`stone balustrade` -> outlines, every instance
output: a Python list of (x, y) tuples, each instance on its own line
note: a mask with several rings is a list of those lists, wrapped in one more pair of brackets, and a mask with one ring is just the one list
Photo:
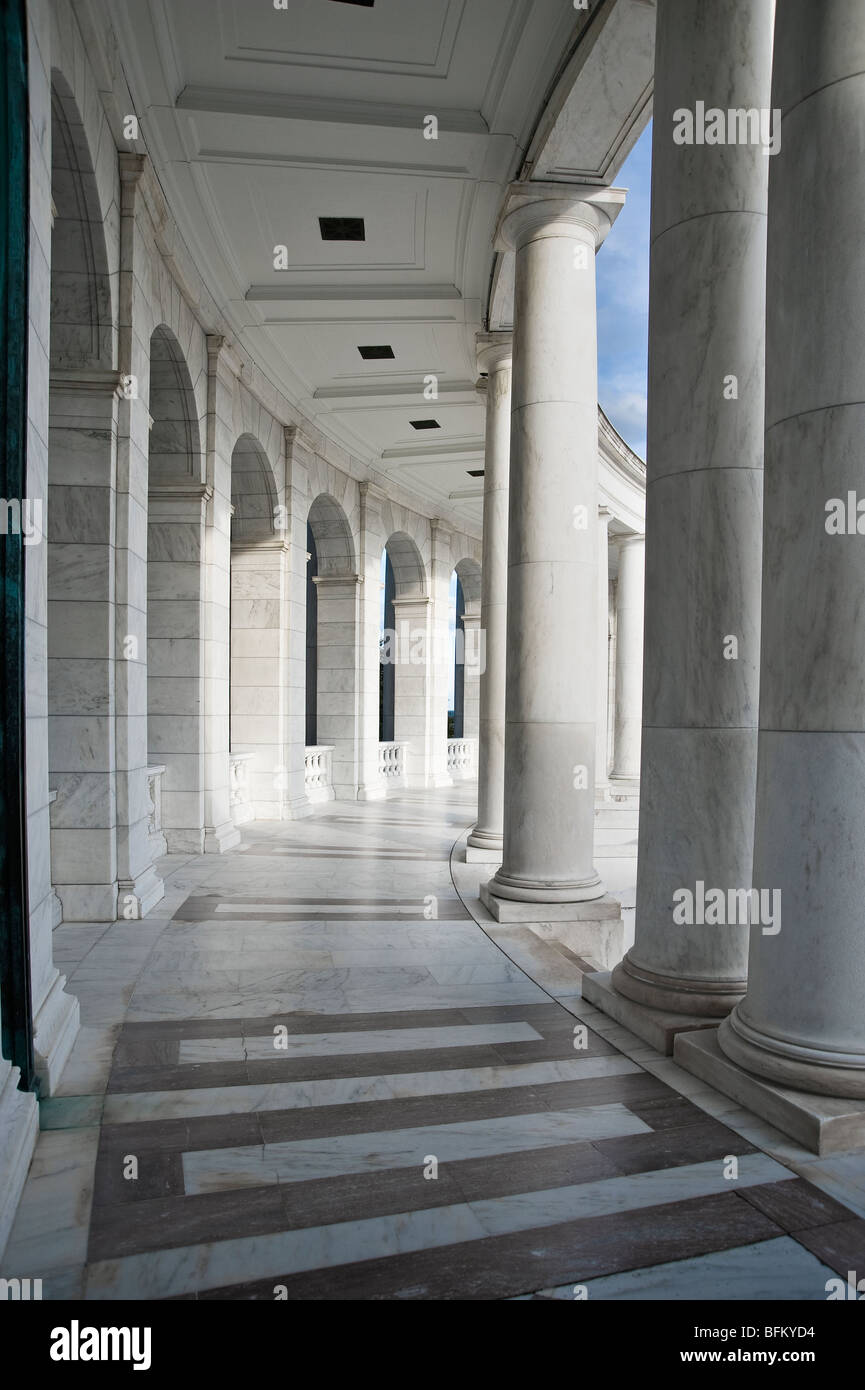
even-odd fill
[(476, 773), (476, 761), (477, 739), (449, 739), (447, 747), (447, 771), (453, 778), (470, 778)]
[(316, 803), (335, 799), (332, 779), (332, 761), (334, 749), (333, 745), (319, 745), (305, 747), (305, 790), (308, 801)]
[(390, 783), (403, 781), (405, 776), (406, 754), (406, 745), (401, 742), (379, 743), (379, 775)]

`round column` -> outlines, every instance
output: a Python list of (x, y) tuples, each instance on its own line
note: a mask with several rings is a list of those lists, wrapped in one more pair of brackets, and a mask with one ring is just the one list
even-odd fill
[[(645, 590), (646, 605), (638, 866), (634, 946), (613, 973), (613, 989), (640, 1004), (690, 1016), (724, 1016), (745, 992), (748, 926), (703, 924), (698, 910), (682, 925), (674, 917), (677, 890), (734, 890), (750, 887), (756, 777), (761, 569), (766, 204), (769, 158), (761, 143), (703, 143), (700, 114), (705, 108), (766, 110), (770, 103), (773, 0), (658, 0), (653, 141)], [(692, 143), (679, 143), (681, 111), (694, 113)]]
[(467, 858), (498, 859), (502, 852), (503, 834), (508, 524), (508, 493), (511, 414), (512, 341), (510, 334), (480, 334), (477, 339), (478, 370), (486, 375), (486, 419), (481, 592), (481, 626), (484, 644), (484, 667), (480, 679), (478, 767), (478, 821), (467, 839)]
[[(748, 994), (719, 1031), (720, 1047), (743, 1068), (784, 1085), (831, 1096), (865, 1099), (865, 923), (865, 524), (862, 440), (865, 433), (865, 274), (861, 256), (865, 176), (860, 144), (865, 114), (865, 10), (857, 0), (818, 4), (788, 0), (777, 11), (773, 105), (783, 110), (783, 145), (771, 164), (769, 211), (763, 625), (758, 789), (754, 850), (754, 885), (766, 893), (766, 908), (752, 930)], [(802, 216), (803, 178), (807, 181), (807, 218)]]
[(618, 577), (616, 606), (617, 622), (614, 753), (612, 783), (635, 794), (639, 785), (642, 709), (644, 599), (644, 536), (634, 535), (621, 538), (618, 542)]
[(609, 508), (602, 506), (598, 508), (598, 541), (597, 550), (598, 572), (598, 643), (596, 725), (596, 759), (595, 782), (596, 797), (599, 803), (605, 800), (609, 784), (608, 748), (609, 744), (609, 525), (612, 513)]
[(488, 885), (493, 897), (532, 903), (569, 903), (600, 898), (605, 890), (593, 863), (596, 714), (598, 440), (595, 254), (625, 198), (620, 190), (529, 183), (512, 188), (500, 225), (500, 242), (516, 252), (512, 421), (509, 520), (504, 842), (502, 867)]

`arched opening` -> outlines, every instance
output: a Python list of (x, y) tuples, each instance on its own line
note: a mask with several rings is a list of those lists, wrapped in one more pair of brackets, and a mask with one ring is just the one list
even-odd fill
[(52, 78), (52, 212), (48, 496), (47, 503), (48, 777), (51, 796), (51, 875), (57, 896), (52, 903), (53, 918), (72, 920), (114, 920), (118, 903), (115, 654), (125, 655), (115, 627), (116, 570), (114, 532), (118, 404), (108, 258), (94, 170), (81, 117), (65, 79), (56, 71)]
[(307, 572), (306, 685), (306, 721), (307, 757), (315, 760), (316, 775), (308, 783), (307, 793), (312, 800), (333, 796), (354, 800), (358, 787), (358, 734), (359, 652), (358, 577), (351, 529), (343, 508), (328, 494), (319, 494), (309, 509), (307, 529), (308, 568)]
[(382, 552), (381, 561), (380, 661), (379, 666), (379, 742), (390, 743), (394, 741), (395, 682), (395, 666), (390, 649), (395, 629), (394, 599), (396, 591), (393, 564), (386, 547)]
[(449, 752), (448, 769), (452, 775), (471, 775), (476, 769), (477, 742), (479, 731), (480, 676), (483, 668), (483, 635), (480, 628), (480, 567), (476, 561), (466, 558), (457, 563), (451, 577), (450, 608), (450, 624), (453, 647), (452, 692), (448, 725)]
[(202, 853), (204, 846), (203, 621), (204, 585), (205, 489), (201, 482), (201, 451), (198, 415), (190, 374), (177, 339), (168, 327), (160, 324), (151, 335), (150, 350), (147, 559), (147, 687), (148, 777), (152, 789), (159, 785), (160, 820), (152, 828), (154, 854), (160, 851)]
[(276, 525), (278, 497), (271, 464), (261, 443), (249, 433), (239, 437), (232, 452), (231, 483), (230, 692), (230, 754), (232, 815), (237, 825), (254, 818), (277, 819), (281, 816), (285, 775), (286, 721), (285, 709), (286, 545)]
[(430, 603), (423, 560), (415, 543), (405, 532), (396, 532), (387, 540), (382, 559), (382, 605), (381, 612), (379, 720), (381, 743), (395, 746), (390, 762), (397, 771), (397, 778), (409, 786), (425, 786), (432, 743), (429, 714), (430, 688)]
[(455, 569), (452, 574), (449, 597), (449, 629), (452, 654), (447, 733), (449, 739), (461, 739), (463, 735), (464, 713), (464, 631), (463, 622), (465, 601), (461, 582)]

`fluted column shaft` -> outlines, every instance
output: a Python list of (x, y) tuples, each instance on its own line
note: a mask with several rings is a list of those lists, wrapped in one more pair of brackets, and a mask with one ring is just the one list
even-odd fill
[[(865, 12), (859, 0), (786, 0), (777, 10), (773, 105), (782, 111), (783, 146), (771, 165), (769, 203), (763, 615), (758, 785), (754, 851), (754, 885), (774, 897), (774, 923), (752, 930), (748, 995), (718, 1032), (722, 1051), (746, 1069), (785, 1085), (832, 1096), (865, 1099), (865, 924), (865, 604), (865, 531), (861, 445), (865, 428), (865, 272), (862, 261), (862, 209), (865, 203), (861, 134), (865, 120)], [(807, 188), (807, 218), (801, 215), (803, 183)]]
[(500, 226), (500, 242), (516, 252), (509, 535), (504, 840), (502, 866), (488, 887), (494, 897), (535, 903), (569, 903), (598, 898), (605, 892), (593, 862), (597, 631), (597, 360), (594, 256), (623, 201), (622, 191), (559, 185), (513, 185)]
[(510, 334), (481, 334), (477, 338), (479, 371), (486, 374), (486, 420), (481, 593), (481, 628), (483, 635), (484, 668), (480, 678), (478, 769), (478, 820), (468, 838), (467, 857), (498, 857), (502, 852), (504, 777), (509, 457), (511, 430), (512, 339)]

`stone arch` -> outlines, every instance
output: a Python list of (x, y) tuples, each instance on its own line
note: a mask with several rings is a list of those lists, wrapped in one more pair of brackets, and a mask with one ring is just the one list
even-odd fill
[(479, 676), (482, 663), (480, 649), (483, 638), (480, 630), (481, 566), (473, 557), (465, 557), (457, 561), (453, 572), (456, 577), (456, 604), (454, 616), (454, 671), (453, 738), (463, 740), (477, 740), (479, 728)]
[(321, 577), (332, 577), (340, 575), (354, 575), (357, 571), (354, 542), (348, 518), (342, 506), (329, 494), (321, 493), (314, 500), (308, 513), (308, 525), (313, 534), (317, 555), (317, 574)]
[(358, 741), (357, 702), (359, 698), (359, 580), (355, 546), (350, 523), (343, 506), (330, 493), (319, 493), (310, 506), (307, 523), (306, 710), (306, 745), (330, 748), (332, 794), (344, 799), (355, 799), (358, 786)]
[(403, 529), (390, 534), (385, 544), (385, 586), (384, 637), (381, 654), (382, 667), (380, 687), (380, 726), (385, 742), (393, 741), (404, 746), (405, 777), (407, 785), (423, 785), (429, 752), (430, 732), (429, 721), (430, 683), (431, 609), (427, 571), (420, 549), (414, 539)]
[(112, 306), (111, 282), (104, 225), (93, 160), (80, 113), (67, 78), (56, 68), (52, 73), (51, 99), (52, 159), (51, 353), (51, 367), (58, 369), (89, 367), (111, 369), (115, 353), (115, 331)]
[(231, 530), (232, 545), (239, 544), (246, 545), (270, 541), (276, 536), (278, 525), (278, 494), (271, 463), (263, 446), (256, 437), (249, 433), (242, 433), (236, 442), (231, 454), (231, 499), (233, 508)]
[(116, 339), (105, 228), (91, 147), (76, 99), (64, 74), (54, 70), (51, 84), (52, 197), (48, 491), (48, 654), (49, 784), (57, 794), (51, 813), (52, 879), (66, 920), (114, 920), (117, 907), (117, 787), (114, 731), (114, 649), (116, 582), (114, 536), (118, 402), (114, 364)]
[(201, 482), (201, 439), (196, 400), (188, 364), (173, 330), (162, 322), (154, 328), (150, 339), (147, 563), (147, 661), (148, 767), (162, 767), (161, 844), (157, 827), (154, 853), (167, 846), (168, 852), (203, 852), (204, 836), (203, 637), (204, 567), (207, 490)]
[(405, 532), (395, 532), (386, 540), (385, 547), (393, 569), (394, 577), (395, 597), (399, 599), (426, 596), (428, 592), (427, 573), (421, 553), (415, 541)]
[(454, 568), (462, 588), (467, 612), (475, 612), (479, 613), (481, 600), (481, 565), (474, 557), (466, 556), (455, 563)]
[(151, 419), (149, 450), (149, 485), (165, 483), (178, 485), (200, 479), (201, 473), (201, 438), (196, 399), (189, 367), (174, 331), (162, 322), (151, 334), (150, 358), (149, 408)]

